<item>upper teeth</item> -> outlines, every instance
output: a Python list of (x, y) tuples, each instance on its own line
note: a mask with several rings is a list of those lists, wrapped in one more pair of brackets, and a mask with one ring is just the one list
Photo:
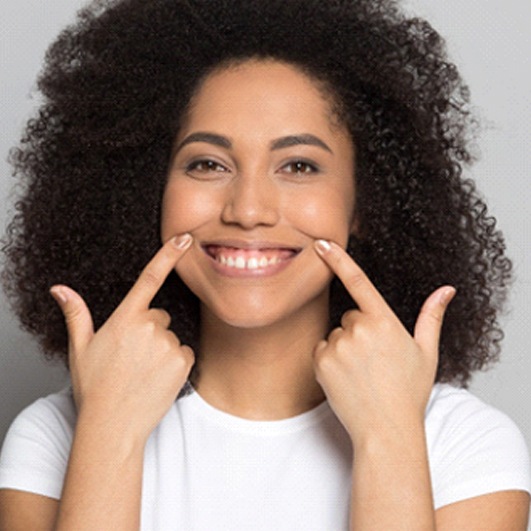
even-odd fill
[(247, 260), (241, 256), (234, 258), (231, 256), (227, 257), (223, 255), (219, 255), (217, 258), (221, 263), (229, 267), (234, 267), (238, 269), (253, 269), (264, 268), (269, 265), (273, 265), (280, 262), (280, 258), (276, 258), (274, 257), (268, 260), (266, 257), (262, 257), (259, 259), (255, 257), (252, 257)]

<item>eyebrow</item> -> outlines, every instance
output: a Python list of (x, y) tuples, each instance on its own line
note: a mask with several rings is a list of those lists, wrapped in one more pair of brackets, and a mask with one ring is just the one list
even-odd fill
[[(291, 135), (279, 138), (271, 142), (270, 147), (271, 151), (298, 145), (311, 145), (319, 147), (333, 154), (333, 152), (327, 144), (319, 138), (311, 134), (300, 134), (296, 135)], [(226, 137), (214, 133), (204, 132), (197, 132), (189, 135), (175, 148), (174, 155), (178, 153), (184, 146), (196, 142), (203, 142), (215, 145), (227, 149), (232, 149), (232, 142)]]
[(274, 140), (271, 144), (271, 150), (275, 150), (293, 146), (298, 145), (311, 145), (319, 147), (331, 153), (333, 153), (331, 149), (327, 144), (317, 137), (313, 135), (309, 134), (302, 134), (296, 135), (287, 136)]

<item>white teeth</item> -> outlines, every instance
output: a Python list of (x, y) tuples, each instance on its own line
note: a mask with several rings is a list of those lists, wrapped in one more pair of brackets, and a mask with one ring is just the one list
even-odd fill
[(259, 264), (258, 263), (258, 259), (253, 257), (254, 258), (250, 258), (247, 263), (247, 269), (257, 269)]
[(264, 255), (259, 259), (256, 257), (251, 257), (246, 261), (244, 257), (240, 256), (234, 258), (231, 256), (227, 257), (223, 255), (218, 255), (217, 260), (222, 264), (229, 267), (233, 267), (239, 269), (246, 269), (253, 270), (277, 264), (281, 262), (281, 259), (277, 257), (273, 257), (268, 260)]

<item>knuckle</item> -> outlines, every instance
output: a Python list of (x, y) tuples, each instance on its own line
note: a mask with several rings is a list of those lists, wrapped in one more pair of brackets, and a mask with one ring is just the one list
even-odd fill
[(339, 338), (343, 335), (344, 331), (342, 327), (338, 327), (334, 329), (330, 333), (328, 337), (329, 342), (337, 342)]
[(358, 312), (355, 310), (350, 310), (343, 314), (341, 321), (341, 325), (343, 329), (346, 329), (351, 327), (354, 325), (357, 315)]
[(361, 286), (365, 283), (366, 277), (363, 272), (359, 271), (353, 271), (349, 272), (346, 276), (345, 282), (350, 286), (354, 288)]
[(160, 348), (162, 352), (169, 353), (174, 352), (176, 348), (180, 346), (175, 336), (171, 332), (165, 334), (160, 340)]
[(64, 318), (67, 325), (75, 322), (80, 319), (83, 313), (83, 308), (77, 305), (73, 306), (65, 309), (64, 314)]
[(171, 317), (169, 313), (163, 309), (159, 309), (153, 308), (154, 309), (150, 309), (148, 313), (151, 319), (156, 322), (162, 323), (162, 324), (167, 326), (171, 321)]
[(321, 340), (316, 346), (313, 352), (313, 357), (314, 361), (318, 360), (322, 356), (328, 345), (328, 342), (325, 340)]
[(178, 361), (183, 368), (188, 369), (193, 365), (195, 361), (195, 357), (193, 351), (190, 347), (186, 346), (181, 346), (180, 351), (180, 355), (176, 357)]
[(320, 348), (315, 351), (314, 354), (313, 361), (314, 359), (314, 364), (316, 368), (320, 369), (323, 362), (323, 360), (326, 356), (326, 348)]
[(314, 354), (316, 354), (327, 348), (328, 342), (324, 339), (320, 341), (319, 341), (314, 350)]
[(157, 323), (152, 320), (148, 320), (143, 323), (142, 328), (143, 333), (147, 335), (154, 335), (157, 329)]
[(319, 341), (319, 343), (314, 350), (313, 355), (313, 364), (315, 372), (319, 372), (323, 358), (327, 355), (328, 342), (324, 341)]
[(172, 355), (179, 351), (181, 347), (180, 341), (176, 335), (170, 330), (165, 330), (160, 339), (159, 348), (165, 353)]
[(163, 318), (166, 320), (171, 320), (171, 316), (169, 312), (165, 310), (161, 309), (158, 310), (158, 311), (162, 318)]
[(185, 356), (189, 358), (190, 360), (194, 360), (195, 362), (195, 355), (193, 350), (190, 346), (186, 345), (183, 345), (182, 344), (181, 349)]
[(443, 322), (443, 314), (437, 312), (431, 311), (429, 311), (425, 313), (425, 318), (430, 321), (437, 325), (441, 325)]
[(339, 336), (336, 342), (336, 347), (337, 351), (341, 353), (347, 351), (351, 348), (351, 341), (349, 337), (348, 338), (345, 334), (341, 334), (343, 335)]
[(394, 328), (394, 323), (387, 319), (378, 319), (375, 324), (376, 324), (377, 329), (380, 336), (384, 336), (384, 337), (392, 333), (392, 332)]
[(314, 359), (314, 363), (315, 371), (320, 374), (327, 374), (331, 371), (334, 364), (334, 359), (330, 352), (326, 348), (319, 351), (315, 353)]
[(152, 267), (147, 267), (143, 272), (139, 280), (139, 281), (146, 289), (152, 290), (158, 287), (160, 283), (159, 275), (154, 271)]

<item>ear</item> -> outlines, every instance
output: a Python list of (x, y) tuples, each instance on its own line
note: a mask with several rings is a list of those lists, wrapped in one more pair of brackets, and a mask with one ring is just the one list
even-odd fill
[(350, 226), (349, 236), (354, 236), (360, 238), (361, 236), (359, 219), (356, 211), (354, 214), (353, 219)]

